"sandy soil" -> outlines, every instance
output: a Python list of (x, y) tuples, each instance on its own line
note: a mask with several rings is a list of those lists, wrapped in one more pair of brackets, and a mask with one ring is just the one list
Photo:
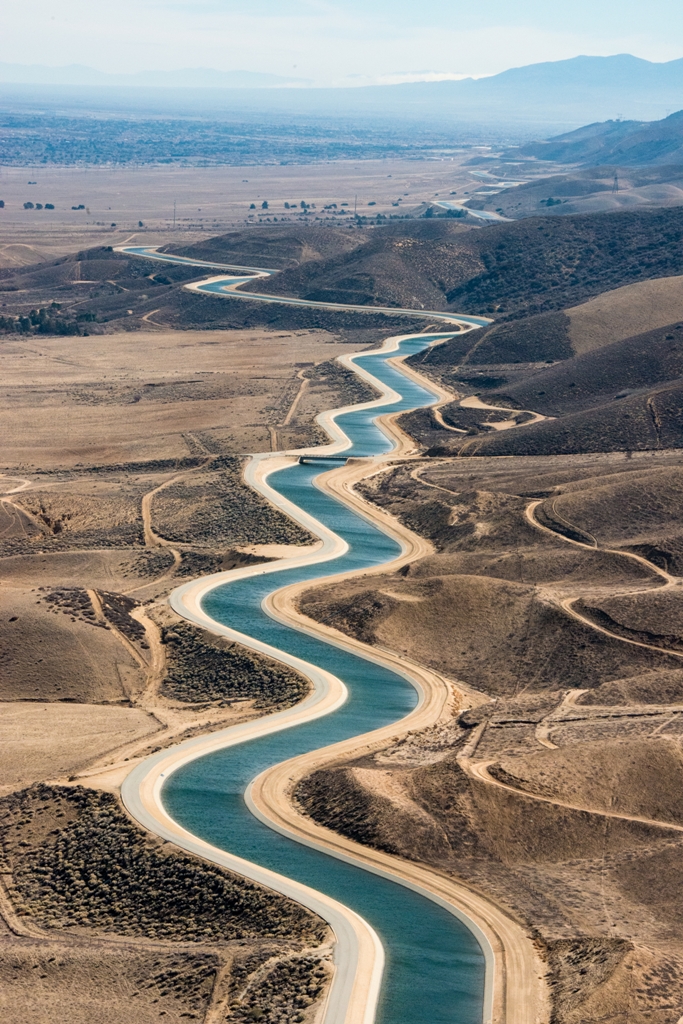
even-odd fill
[[(5, 441), (0, 460), (9, 468), (0, 519), (6, 627), (3, 632), (3, 681), (9, 688), (0, 728), (10, 739), (5, 793), (38, 780), (85, 783), (114, 792), (134, 761), (165, 745), (258, 717), (253, 699), (183, 702), (162, 692), (171, 663), (161, 639), (175, 621), (168, 609), (137, 604), (164, 595), (175, 580), (246, 562), (227, 535), (203, 544), (162, 536), (163, 500), (196, 476), (201, 485), (185, 509), (199, 508), (226, 468), (221, 457), (319, 437), (310, 423), (318, 411), (355, 400), (344, 377), (326, 371), (303, 382), (302, 372), (350, 350), (321, 332), (150, 332), (72, 339), (32, 338), (27, 345), (5, 340)], [(45, 966), (30, 942), (45, 938), (24, 922), (13, 896), (2, 904), (8, 932), (0, 947), (0, 974), (12, 982), (9, 1015), (26, 1002), (25, 986), (14, 984), (32, 957), (48, 981), (32, 990), (30, 1004), (38, 1016), (50, 1000), (56, 1013), (70, 991), (76, 1019), (101, 1019), (110, 1000), (110, 1021), (121, 1011), (121, 996), (109, 999), (110, 962), (106, 951), (79, 966), (83, 975), (100, 981), (102, 994), (94, 999), (71, 981), (72, 962), (79, 960), (78, 942), (45, 943), (59, 970)], [(279, 539), (278, 531), (262, 536), (265, 517), (251, 514), (259, 529), (241, 538), (243, 548)], [(112, 968), (123, 978), (136, 973), (137, 944), (128, 942), (124, 963)], [(221, 493), (238, 509), (241, 484), (231, 480)], [(214, 987), (216, 1021), (229, 996), (222, 982)], [(144, 998), (140, 1017), (145, 1020), (155, 1002)], [(190, 1013), (196, 1013), (189, 986)], [(315, 1008), (301, 1015), (308, 1022)], [(299, 529), (297, 545), (307, 536)]]
[(569, 332), (573, 349), (579, 355), (624, 339), (665, 326), (683, 318), (683, 277), (667, 277), (625, 286), (605, 293), (583, 304), (566, 310), (570, 320)]
[[(359, 741), (356, 737), (324, 752), (317, 752), (276, 767), (259, 778), (250, 790), (250, 798), (260, 814), (304, 840), (352, 853), (353, 857), (437, 893), (473, 920), (486, 938), (483, 943), (497, 954), (490, 962), (489, 984), (493, 984), (494, 1020), (520, 1021), (543, 1020), (547, 1015), (540, 969), (533, 946), (521, 928), (494, 905), (463, 887), (421, 868), (410, 868), (392, 858), (380, 858), (321, 829), (292, 808), (293, 786), (300, 778), (321, 765), (358, 750)], [(450, 705), (454, 691), (441, 676), (410, 663), (405, 659), (376, 648), (372, 656), (410, 672), (424, 696), (420, 709), (400, 723), (363, 738), (363, 742), (373, 748), (385, 738), (435, 724)], [(369, 507), (354, 493), (353, 484), (377, 470), (372, 466), (353, 463), (325, 477), (325, 486), (348, 503), (368, 513)], [(431, 551), (431, 545), (374, 508), (371, 515), (402, 540), (404, 552), (394, 565), (397, 570)], [(164, 835), (170, 829), (176, 835), (178, 828), (168, 821), (154, 797), (154, 781), (160, 771), (168, 772), (171, 761), (167, 758), (153, 766), (141, 786), (140, 796), (145, 817), (151, 823), (158, 819)], [(269, 607), (278, 618), (293, 625), (302, 624), (295, 600), (306, 584), (292, 587), (270, 598)], [(362, 1020), (374, 962), (366, 953), (363, 972), (357, 973), (354, 992), (358, 993), (349, 1011), (353, 1020)], [(333, 638), (336, 643), (353, 648), (359, 646), (326, 627), (304, 619), (305, 628)], [(196, 602), (200, 592), (196, 587), (182, 595), (183, 607), (191, 618), (204, 617)], [(412, 441), (399, 431), (400, 451), (412, 448)], [(199, 746), (202, 751), (213, 746), (220, 739), (216, 737)], [(299, 714), (304, 718), (311, 713), (304, 706)], [(463, 690), (457, 690), (458, 700), (464, 700)], [(360, 935), (356, 942), (367, 945)]]
[[(303, 611), (356, 637), (457, 679), (462, 677), (498, 699), (380, 750), (369, 747), (312, 772), (299, 788), (303, 809), (350, 840), (436, 868), (459, 881), (466, 878), (532, 923), (544, 945), (557, 1020), (595, 1022), (608, 1013), (626, 1013), (635, 1021), (674, 1019), (682, 994), (663, 983), (671, 961), (679, 964), (683, 949), (663, 892), (679, 906), (680, 810), (678, 800), (683, 673), (672, 648), (645, 652), (617, 630), (667, 630), (670, 646), (680, 631), (676, 579), (657, 556), (676, 538), (678, 452), (628, 458), (624, 456), (454, 461), (390, 470), (361, 485), (366, 495), (432, 540), (438, 551), (400, 571), (302, 594)], [(593, 538), (574, 539), (525, 518), (533, 492), (546, 494), (530, 506), (568, 504)], [(553, 605), (565, 614), (576, 597), (615, 618), (609, 631), (583, 612), (582, 632), (565, 647), (563, 618), (543, 619)], [(515, 607), (536, 593), (546, 612), (527, 610), (517, 624)], [(637, 991), (622, 988), (623, 972), (632, 972)], [(556, 530), (579, 529), (563, 522), (556, 516)], [(577, 689), (566, 690), (578, 665)], [(505, 695), (499, 686), (506, 675), (512, 684)], [(659, 541), (647, 548), (648, 529)]]
[[(321, 332), (148, 332), (138, 334), (3, 342), (5, 419), (0, 462), (27, 466), (27, 472), (9, 471), (2, 479), (4, 496), (0, 506), (0, 615), (4, 621), (1, 653), (3, 701), (76, 702), (83, 718), (87, 755), (76, 757), (70, 739), (40, 749), (37, 733), (41, 716), (30, 717), (32, 733), (13, 757), (17, 765), (5, 786), (76, 773), (117, 747), (122, 758), (150, 747), (140, 731), (117, 724), (159, 713), (157, 744), (199, 729), (241, 720), (255, 713), (248, 700), (233, 708), (196, 708), (160, 698), (158, 690), (164, 668), (158, 628), (148, 619), (141, 625), (129, 615), (136, 603), (164, 596), (177, 580), (283, 553), (289, 540), (302, 545), (308, 536), (241, 485), (239, 452), (270, 447), (282, 423), (283, 436), (318, 437), (312, 421), (319, 409), (344, 403), (348, 382), (326, 371), (310, 381), (301, 402), (302, 374), (349, 350)], [(180, 545), (162, 535), (174, 487), (190, 487), (194, 475), (197, 486), (182, 497), (182, 510), (191, 533), (179, 519)], [(204, 508), (222, 525), (218, 534), (200, 517)], [(221, 501), (233, 508), (229, 522), (221, 511)], [(225, 451), (229, 463), (212, 464)]]
[(113, 750), (144, 737), (150, 737), (160, 729), (160, 723), (149, 714), (137, 708), (30, 702), (26, 703), (0, 703), (0, 741), (3, 751), (3, 771), (0, 796), (39, 780), (64, 777), (77, 773), (109, 748)]
[[(253, 216), (304, 219), (284, 210), (284, 204), (316, 203), (315, 215), (336, 223), (346, 219), (322, 208), (336, 202), (338, 211), (357, 209), (367, 215), (401, 213), (393, 203), (414, 207), (439, 195), (446, 199), (454, 189), (460, 195), (477, 188), (477, 181), (457, 161), (413, 161), (385, 160), (300, 166), (185, 168), (4, 168), (1, 196), (6, 205), (0, 212), (0, 267), (23, 265), (96, 245), (118, 245), (132, 235), (141, 242), (153, 244), (176, 242), (187, 244), (210, 233), (216, 234)], [(54, 203), (55, 211), (22, 210), (25, 201)], [(267, 213), (259, 209), (264, 199), (270, 204)], [(85, 210), (72, 211), (70, 206), (84, 204)], [(252, 202), (257, 204), (258, 212), (248, 210)], [(176, 202), (176, 228), (172, 226)]]
[[(283, 419), (300, 385), (297, 375), (302, 365), (324, 361), (350, 350), (350, 346), (332, 342), (328, 335), (308, 332), (274, 334), (262, 331), (158, 332), (62, 339), (52, 338), (27, 341), (2, 340), (4, 368), (0, 428), (4, 439), (0, 456), (4, 464), (45, 469), (82, 463), (106, 463), (182, 457), (219, 450), (238, 452), (271, 449), (269, 425)], [(330, 395), (323, 391), (309, 413), (317, 412)]]
[[(498, 463), (472, 459), (469, 466), (432, 465), (376, 479), (385, 509), (369, 512), (404, 540), (405, 554), (387, 571), (334, 582), (334, 602), (320, 594), (303, 609), (343, 628), (346, 637), (307, 618), (304, 625), (354, 649), (369, 639), (376, 657), (411, 673), (426, 696), (415, 716), (359, 745), (357, 739), (266, 773), (251, 794), (259, 811), (309, 842), (320, 842), (436, 893), (476, 921), (495, 951), (494, 1018), (509, 1023), (548, 1019), (543, 960), (550, 965), (554, 1000), (568, 1022), (597, 1020), (612, 1003), (620, 1014), (618, 971), (634, 969), (639, 982), (655, 985), (645, 1005), (656, 1010), (655, 1024), (669, 1024), (658, 987), (665, 966), (683, 957), (671, 917), (681, 887), (671, 859), (679, 851), (666, 829), (681, 813), (674, 791), (661, 794), (660, 775), (678, 779), (679, 761), (662, 757), (683, 731), (683, 699), (652, 709), (581, 708), (563, 687), (599, 692), (603, 685), (664, 679), (683, 690), (677, 652), (624, 637), (598, 617), (613, 616), (624, 630), (647, 631), (665, 614), (674, 637), (680, 627), (673, 608), (639, 605), (636, 593), (669, 583), (671, 572), (650, 561), (666, 543), (678, 557), (664, 522), (618, 539), (645, 552), (625, 558), (617, 548), (598, 550), (595, 504), (579, 500), (604, 484), (590, 479), (588, 464), (506, 459), (509, 482), (501, 486)], [(17, 783), (72, 772), (114, 791), (133, 759), (175, 740), (255, 717), (249, 702), (225, 711), (181, 707), (160, 693), (168, 658), (159, 639), (166, 620), (158, 611), (121, 604), (122, 591), (161, 596), (183, 563), (197, 575), (223, 566), (189, 561), (198, 554), (167, 509), (175, 487), (196, 488), (192, 501), (200, 508), (214, 484), (211, 465), (218, 454), (270, 447), (311, 418), (335, 389), (306, 385), (300, 372), (329, 337), (237, 332), (150, 333), (15, 343), (6, 400), (9, 454), (29, 486), (4, 502), (1, 528), (7, 543), (26, 547), (27, 558), (7, 552), (13, 633), (40, 636), (76, 677), (79, 651), (88, 648), (93, 661), (86, 674), (100, 687), (82, 699), (135, 702), (135, 707), (47, 704), (41, 686), (49, 674), (34, 666), (39, 704), (7, 705), (11, 733), (17, 708), (24, 738), (13, 753)], [(347, 811), (371, 794), (372, 815), (397, 846), (366, 833), (332, 832), (333, 818), (313, 820), (292, 804), (295, 785), (311, 773), (325, 777), (326, 800), (334, 804), (338, 778), (347, 786)], [(655, 964), (652, 972), (616, 953), (607, 995), (594, 996), (601, 969), (591, 964), (577, 1010), (561, 987), (573, 984), (561, 942), (582, 942), (587, 934), (599, 944), (598, 959), (611, 942), (634, 943), (637, 956)], [(574, 540), (553, 526), (524, 517), (530, 502), (565, 493), (594, 543)], [(82, 714), (91, 765), (85, 769), (68, 743), (40, 744), (41, 714), (66, 727), (62, 714)], [(370, 508), (354, 489), (374, 469), (351, 464), (327, 479), (333, 492), (358, 508)], [(377, 981), (377, 949), (361, 928), (366, 971), (356, 979), (359, 1013)], [(286, 621), (302, 623), (300, 586), (272, 601), (273, 611)], [(631, 295), (590, 313), (608, 331), (638, 300)], [(629, 736), (642, 742), (645, 765), (655, 744), (659, 771), (640, 770), (632, 752), (614, 768)], [(49, 608), (35, 587), (65, 583), (61, 571), (81, 583)], [(412, 744), (414, 764), (398, 777), (385, 763), (402, 742)], [(130, 472), (121, 463), (181, 458), (197, 464)], [(436, 729), (446, 738), (425, 773), (423, 737)], [(613, 774), (595, 785), (592, 750), (604, 748)], [(625, 506), (617, 486), (597, 503), (599, 525), (611, 521), (610, 502)], [(114, 482), (81, 471), (83, 463), (108, 462), (119, 474)], [(100, 550), (106, 523), (120, 548), (114, 557)], [(393, 423), (401, 456), (413, 451), (412, 441)], [(226, 557), (227, 537), (207, 549), (210, 558)], [(133, 549), (160, 563), (130, 564)], [(665, 878), (672, 886), (668, 904), (655, 880)], [(643, 999), (625, 1010), (640, 1024)], [(156, 720), (162, 725), (153, 738), (141, 731)], [(150, 791), (145, 802), (150, 816), (159, 811)], [(106, 575), (110, 586), (94, 589), (93, 578)], [(277, 363), (271, 363), (273, 341), (282, 341)], [(34, 678), (16, 655), (22, 681)], [(566, 763), (580, 767), (566, 786)], [(479, 852), (457, 848), (464, 836)], [(325, 357), (346, 349), (327, 343)], [(579, 890), (590, 905), (575, 909)], [(403, 821), (403, 846), (393, 835)]]

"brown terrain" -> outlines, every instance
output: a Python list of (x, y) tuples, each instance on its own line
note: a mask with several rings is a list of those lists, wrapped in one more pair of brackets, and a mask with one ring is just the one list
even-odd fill
[[(417, 453), (356, 484), (359, 497), (421, 536), (432, 552), (398, 570), (311, 588), (299, 600), (302, 615), (443, 675), (456, 695), (435, 727), (311, 775), (297, 790), (298, 807), (322, 825), (407, 861), (425, 864), (493, 900), (531, 932), (548, 969), (554, 1024), (594, 1024), (606, 1020), (676, 1024), (683, 1013), (681, 734), (683, 727), (683, 628), (679, 591), (683, 575), (681, 382), (683, 223), (677, 210), (518, 221), (479, 230), (446, 218), (361, 228), (267, 224), (206, 240), (189, 222), (181, 251), (199, 258), (283, 269), (257, 290), (335, 301), (490, 313), (492, 328), (456, 338), (409, 362), (447, 395), (439, 407), (401, 417)], [(138, 1018), (314, 1023), (330, 970), (330, 938), (321, 922), (290, 901), (148, 836), (124, 812), (115, 794), (134, 761), (173, 742), (293, 705), (308, 692), (309, 681), (279, 664), (190, 625), (170, 610), (165, 597), (179, 582), (312, 545), (312, 537), (242, 482), (247, 454), (320, 443), (318, 412), (375, 396), (335, 359), (427, 323), (401, 317), (292, 309), (191, 294), (182, 285), (201, 275), (112, 252), (128, 235), (97, 223), (97, 248), (87, 225), (40, 240), (22, 213), (8, 236), (0, 279), (0, 349), (3, 355), (0, 467), (0, 729), (6, 761), (0, 791), (3, 862), (0, 1002), (8, 1020), (128, 1021), (133, 998)], [(136, 232), (134, 242), (181, 247), (160, 218), (155, 230)]]
[[(669, 166), (624, 168), (610, 164), (567, 173), (552, 173), (552, 164), (548, 176), (539, 176), (540, 166), (531, 164), (528, 169), (535, 171), (535, 177), (521, 186), (502, 190), (497, 189), (488, 196), (483, 192), (475, 199), (468, 201), (470, 207), (495, 211), (509, 218), (529, 217), (543, 213), (547, 215), (561, 216), (600, 212), (613, 212), (640, 207), (657, 207), (680, 206), (683, 201), (683, 168), (675, 163)], [(566, 170), (560, 166), (554, 169), (561, 172)], [(615, 190), (615, 173), (618, 177)]]
[(472, 707), (378, 751), (316, 772), (298, 786), (298, 805), (318, 822), (354, 840), (408, 860), (424, 863), (494, 898), (530, 927), (547, 963), (555, 1021), (587, 1024), (608, 1019), (677, 1024), (683, 1005), (680, 977), (683, 953), (679, 922), (683, 909), (682, 842), (683, 621), (680, 594), (680, 508), (683, 460), (676, 451), (582, 456), (413, 460), (391, 467), (356, 488), (362, 495), (432, 542), (434, 553), (397, 571), (307, 590), (299, 601), (302, 614), (442, 674)]
[[(309, 220), (335, 225), (351, 221), (355, 202), (359, 211), (368, 215), (404, 215), (431, 198), (448, 198), (454, 189), (462, 199), (480, 186), (467, 163), (470, 153), (467, 149), (450, 161), (388, 159), (384, 160), (334, 161), (308, 165), (284, 164), (215, 167), (147, 166), (109, 167), (3, 166), (0, 197), (6, 204), (0, 211), (0, 267), (26, 266), (91, 247), (122, 244), (134, 231), (137, 244), (173, 244), (177, 251), (180, 246), (213, 236), (248, 221), (268, 223), (282, 222), (305, 226)], [(55, 210), (23, 209), (26, 202), (54, 204)], [(299, 207), (302, 200), (312, 207), (307, 214)], [(268, 211), (260, 209), (263, 200), (269, 203)], [(252, 264), (277, 267), (277, 263)]]
[(623, 286), (564, 310), (498, 323), (476, 336), (457, 338), (409, 360), (410, 365), (459, 397), (434, 411), (424, 410), (403, 416), (402, 424), (432, 455), (557, 455), (615, 451), (662, 450), (680, 446), (683, 433), (680, 406), (683, 342), (683, 276), (671, 276)]
[[(333, 360), (360, 346), (325, 330), (258, 329), (175, 332), (160, 328), (150, 318), (139, 330), (57, 336), (41, 333), (0, 335), (3, 364), (0, 481), (0, 730), (4, 755), (0, 794), (0, 825), (4, 855), (0, 899), (0, 1004), (7, 1021), (68, 1019), (106, 1024), (130, 1020), (131, 1005), (140, 1020), (312, 1021), (330, 973), (327, 927), (293, 902), (150, 838), (126, 816), (114, 794), (134, 761), (179, 739), (224, 727), (298, 702), (308, 693), (309, 681), (281, 665), (183, 622), (164, 601), (171, 588), (193, 576), (255, 562), (314, 543), (311, 536), (242, 483), (242, 468), (250, 452), (310, 445), (325, 439), (314, 418), (321, 410), (375, 397), (374, 391)], [(63, 288), (83, 291), (80, 259), (67, 257)], [(58, 281), (31, 268), (36, 288), (57, 287)], [(112, 293), (127, 295), (123, 281)]]

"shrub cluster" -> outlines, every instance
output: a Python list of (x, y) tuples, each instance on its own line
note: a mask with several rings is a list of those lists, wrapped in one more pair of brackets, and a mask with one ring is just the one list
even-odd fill
[(508, 224), (495, 225), (467, 240), (479, 253), (484, 269), (449, 290), (446, 298), (452, 306), (472, 312), (494, 312), (516, 317), (571, 307), (592, 295), (641, 280), (681, 274), (683, 270), (683, 211), (679, 209), (657, 209), (560, 217), (534, 217)]
[(144, 647), (148, 646), (145, 640), (145, 629), (137, 620), (131, 617), (131, 613), (137, 606), (135, 601), (124, 595), (108, 592), (99, 592), (105, 617), (131, 641), (138, 642)]
[(59, 305), (53, 302), (50, 307), (43, 307), (31, 310), (28, 315), (10, 316), (0, 316), (0, 331), (17, 333), (25, 335), (32, 334), (42, 334), (68, 336), (81, 335), (80, 324), (75, 320), (68, 318), (59, 312)]
[[(97, 626), (105, 624), (97, 622), (91, 600), (86, 590), (82, 588), (73, 587), (71, 588), (56, 588), (46, 593), (44, 598), (38, 598), (37, 604), (43, 600), (55, 610), (61, 609), (63, 613), (69, 615), (74, 619), (78, 619)], [(46, 588), (40, 587), (38, 591), (42, 591)]]
[(313, 382), (323, 384), (335, 390), (339, 396), (339, 404), (347, 405), (358, 404), (376, 399), (378, 395), (373, 388), (355, 373), (346, 367), (334, 361), (330, 360), (305, 371), (304, 376)]
[(250, 1022), (257, 1021), (263, 1024), (288, 1024), (305, 1021), (305, 1009), (319, 997), (326, 979), (326, 972), (321, 960), (313, 956), (297, 956), (276, 962), (271, 971), (255, 985), (248, 987), (242, 998), (231, 1005), (228, 1020), (238, 1022)]
[[(321, 941), (326, 925), (293, 902), (244, 879), (174, 850), (149, 836), (126, 816), (113, 795), (81, 788), (52, 787), (40, 784), (0, 800), (0, 819), (3, 848), (14, 878), (12, 896), (18, 913), (31, 916), (48, 928), (86, 926), (122, 934), (181, 941), (214, 941), (266, 936)], [(46, 833), (45, 819), (57, 818), (64, 823)]]
[(194, 544), (303, 544), (312, 542), (310, 534), (259, 494), (245, 485), (242, 479), (242, 459), (226, 456), (215, 460), (212, 467), (217, 471), (208, 479), (200, 480), (189, 478), (166, 487), (154, 500), (154, 515), (158, 531), (167, 539)]
[(284, 665), (219, 638), (211, 638), (208, 634), (184, 622), (162, 630), (162, 642), (166, 645), (168, 669), (160, 691), (169, 698), (189, 703), (210, 702), (220, 706), (229, 706), (233, 700), (252, 699), (256, 709), (286, 708), (304, 699), (309, 687), (306, 679)]

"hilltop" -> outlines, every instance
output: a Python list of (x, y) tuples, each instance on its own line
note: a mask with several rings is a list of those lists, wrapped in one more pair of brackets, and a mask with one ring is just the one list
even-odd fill
[(663, 119), (651, 122), (627, 121), (609, 121), (590, 124), (571, 132), (559, 135), (542, 142), (534, 142), (521, 147), (515, 151), (515, 155), (565, 164), (579, 164), (583, 166), (612, 165), (630, 167), (679, 164), (683, 163), (683, 109)]
[[(596, 295), (631, 283), (683, 274), (683, 209), (657, 209), (566, 217), (532, 217), (477, 229), (449, 218), (409, 220), (368, 229), (343, 229), (286, 225), (242, 229), (173, 251), (205, 260), (281, 268), (274, 276), (242, 285), (242, 290), (321, 301), (493, 315), (497, 321), (514, 320), (572, 307)], [(185, 290), (182, 285), (207, 275), (201, 268), (155, 264), (100, 247), (37, 265), (0, 271), (4, 317), (24, 315), (53, 301), (63, 306), (61, 314), (95, 334), (125, 324), (127, 330), (144, 328), (148, 316), (158, 325), (179, 329), (265, 326), (289, 329), (314, 328), (363, 336), (366, 330), (415, 327), (415, 321), (379, 314), (374, 325), (369, 315), (246, 302), (220, 302)]]
[(563, 308), (620, 285), (683, 272), (683, 210), (673, 209), (586, 215), (564, 218), (536, 217), (474, 230), (449, 219), (409, 221), (374, 229), (357, 247), (288, 269), (268, 280), (244, 285), (243, 289), (336, 302), (444, 309), (509, 318)]

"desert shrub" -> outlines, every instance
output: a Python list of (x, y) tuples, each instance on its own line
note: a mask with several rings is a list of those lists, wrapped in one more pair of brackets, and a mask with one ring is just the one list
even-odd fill
[[(18, 913), (34, 918), (45, 928), (92, 927), (127, 935), (140, 935), (167, 940), (214, 941), (246, 937), (273, 936), (311, 940), (321, 938), (326, 926), (296, 903), (244, 879), (161, 844), (128, 818), (112, 794), (85, 789), (38, 785), (0, 800), (2, 844), (14, 878), (12, 896)], [(48, 820), (58, 826), (48, 831), (43, 821)]]
[(308, 680), (281, 664), (220, 638), (215, 638), (183, 622), (162, 630), (162, 642), (166, 645), (168, 666), (161, 690), (165, 696), (184, 702), (209, 702), (225, 706), (235, 700), (252, 699), (257, 709), (284, 708), (297, 703), (304, 698), (309, 688)]

